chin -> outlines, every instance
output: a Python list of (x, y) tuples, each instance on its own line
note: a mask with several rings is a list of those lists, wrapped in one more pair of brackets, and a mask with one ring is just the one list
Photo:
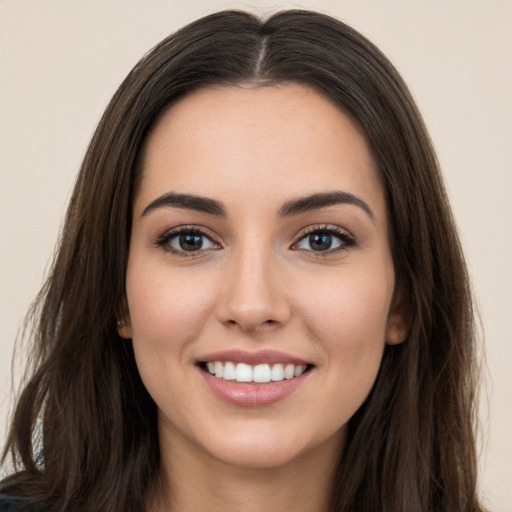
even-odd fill
[(253, 425), (252, 428), (243, 427), (240, 432), (223, 433), (215, 438), (209, 438), (201, 448), (218, 461), (225, 464), (242, 468), (265, 469), (279, 468), (295, 463), (311, 460), (318, 456), (322, 458), (327, 453), (338, 453), (343, 441), (345, 428), (331, 433), (326, 433), (322, 436), (312, 436), (308, 438), (307, 433), (299, 431), (292, 431), (288, 427), (285, 432), (274, 425)]
[(215, 450), (214, 457), (220, 462), (237, 467), (251, 469), (269, 469), (282, 467), (287, 465), (300, 458), (302, 453), (291, 447), (281, 445), (277, 446), (271, 442), (260, 441), (260, 442), (255, 441), (254, 443), (250, 444), (245, 443), (241, 445), (232, 445), (226, 450)]

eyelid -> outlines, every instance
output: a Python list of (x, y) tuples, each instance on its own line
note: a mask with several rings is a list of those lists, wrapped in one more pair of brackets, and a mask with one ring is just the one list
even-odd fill
[[(222, 245), (217, 235), (209, 229), (199, 225), (181, 225), (169, 229), (155, 238), (152, 245), (174, 255), (191, 258), (200, 256), (209, 251), (221, 249)], [(293, 243), (289, 249), (306, 252), (316, 255), (326, 256), (334, 254), (338, 252), (345, 251), (358, 244), (355, 238), (347, 229), (331, 224), (318, 224), (303, 228), (295, 238)], [(200, 249), (196, 251), (190, 251), (178, 250), (170, 246), (169, 242), (174, 238), (184, 233), (193, 233), (202, 235), (215, 245), (215, 248)], [(315, 233), (327, 233), (336, 237), (340, 240), (339, 246), (334, 248), (323, 251), (316, 251), (313, 249), (303, 249), (296, 247), (304, 238)]]
[[(156, 237), (153, 243), (154, 247), (160, 248), (169, 253), (175, 255), (182, 257), (187, 257), (192, 258), (200, 256), (206, 252), (213, 250), (221, 249), (222, 246), (218, 239), (219, 237), (209, 229), (198, 225), (181, 225), (169, 229)], [(216, 246), (215, 248), (201, 249), (197, 251), (185, 251), (172, 248), (169, 243), (172, 239), (184, 233), (200, 234), (212, 242)]]
[[(299, 234), (295, 238), (295, 240), (290, 249), (297, 250), (311, 253), (316, 255), (327, 256), (343, 251), (345, 251), (357, 245), (356, 238), (346, 229), (336, 225), (330, 224), (320, 224), (309, 226), (301, 230)], [(338, 247), (324, 251), (319, 251), (297, 248), (298, 243), (308, 236), (309, 236), (315, 233), (327, 233), (335, 236), (341, 240), (341, 244)]]

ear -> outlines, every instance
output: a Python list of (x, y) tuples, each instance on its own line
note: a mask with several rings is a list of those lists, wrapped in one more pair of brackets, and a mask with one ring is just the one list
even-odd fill
[(386, 330), (386, 344), (391, 345), (396, 345), (404, 342), (408, 335), (409, 334), (410, 324), (408, 312), (403, 297), (403, 293), (399, 290), (395, 290), (388, 318)]
[(128, 306), (126, 299), (123, 299), (122, 303), (119, 309), (117, 317), (117, 331), (120, 337), (126, 339), (132, 339), (132, 332), (131, 321)]

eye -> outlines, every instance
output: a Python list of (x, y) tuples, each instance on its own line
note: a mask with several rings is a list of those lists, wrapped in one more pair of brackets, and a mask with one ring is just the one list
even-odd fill
[(196, 253), (213, 249), (217, 249), (221, 246), (200, 229), (196, 227), (184, 227), (186, 226), (170, 230), (165, 233), (156, 240), (155, 245), (162, 248), (167, 251), (182, 256), (192, 256)]
[(191, 233), (184, 233), (177, 235), (173, 236), (168, 242), (171, 247), (176, 250), (181, 250), (187, 252), (191, 252), (198, 251), (202, 249), (210, 249), (215, 247), (214, 243), (204, 235), (199, 233), (189, 232)]
[(355, 239), (346, 231), (338, 227), (331, 226), (310, 228), (306, 233), (301, 236), (296, 244), (291, 248), (301, 250), (310, 251), (318, 253), (334, 253), (340, 250), (348, 249), (356, 244)]

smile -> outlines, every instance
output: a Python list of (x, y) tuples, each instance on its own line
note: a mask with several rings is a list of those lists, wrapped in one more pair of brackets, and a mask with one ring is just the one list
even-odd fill
[(206, 362), (204, 366), (208, 372), (218, 378), (230, 381), (234, 381), (242, 383), (266, 383), (292, 379), (300, 376), (307, 370), (308, 366), (304, 364), (297, 365), (289, 363), (265, 364), (267, 363), (252, 365), (241, 362), (237, 363), (231, 361), (221, 362), (223, 361)]
[(250, 407), (267, 406), (282, 400), (303, 386), (309, 379), (316, 365), (311, 362), (291, 354), (273, 350), (262, 350), (255, 352), (239, 350), (227, 350), (225, 351), (205, 354), (196, 360), (196, 366), (199, 370), (204, 382), (217, 397), (235, 406)]

